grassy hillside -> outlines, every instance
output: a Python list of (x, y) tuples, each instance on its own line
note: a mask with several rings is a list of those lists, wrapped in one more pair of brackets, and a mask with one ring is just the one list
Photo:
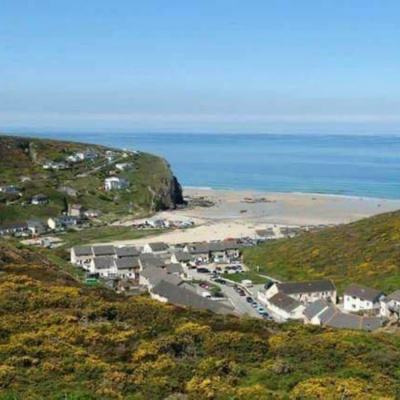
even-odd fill
[[(159, 209), (172, 208), (181, 201), (181, 188), (165, 160), (147, 153), (127, 153), (114, 149), (114, 161), (109, 164), (105, 158), (106, 152), (109, 148), (95, 145), (40, 139), (0, 136), (0, 185), (14, 185), (21, 189), (22, 197), (0, 194), (0, 222), (24, 220), (32, 216), (41, 217), (57, 216), (66, 209), (67, 204), (78, 203), (89, 209), (102, 210), (104, 219), (110, 219), (129, 214), (142, 215)], [(93, 150), (101, 156), (97, 159), (71, 164), (69, 169), (55, 171), (43, 169), (43, 164), (47, 161), (64, 161), (68, 156), (78, 152), (83, 152), (88, 149)], [(129, 189), (105, 192), (102, 187), (105, 179), (114, 171), (120, 178), (126, 178), (130, 183)], [(46, 205), (30, 205), (30, 199), (37, 194), (44, 194), (51, 200)], [(127, 163), (133, 166), (129, 169), (121, 172), (115, 169), (115, 163)], [(77, 191), (75, 196), (59, 190), (63, 187), (67, 187)]]
[(314, 233), (306, 233), (296, 238), (280, 240), (244, 250), (245, 262), (252, 267), (260, 266), (260, 272), (282, 280), (297, 280), (327, 278), (333, 279), (340, 289), (352, 281), (363, 284), (389, 292), (400, 288), (400, 211), (379, 215), (349, 224), (327, 229), (323, 231)]
[(398, 366), (398, 355), (400, 351), (400, 338), (394, 335), (332, 330), (315, 327), (288, 324), (280, 326), (266, 321), (218, 316), (205, 312), (184, 309), (155, 302), (145, 297), (123, 297), (101, 288), (84, 287), (55, 265), (40, 251), (17, 246), (11, 241), (0, 241), (0, 268), (4, 273), (0, 275), (0, 398), (15, 399), (40, 399), (44, 398), (65, 399), (239, 399), (296, 398), (341, 399), (355, 398), (372, 399), (381, 397), (394, 398), (400, 396), (400, 374)]

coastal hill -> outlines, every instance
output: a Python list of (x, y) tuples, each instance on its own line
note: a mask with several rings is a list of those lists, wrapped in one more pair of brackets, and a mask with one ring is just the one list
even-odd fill
[(256, 270), (258, 265), (260, 273), (271, 276), (279, 280), (290, 281), (329, 278), (333, 279), (339, 289), (352, 282), (366, 285), (389, 293), (400, 288), (400, 211), (395, 211), (378, 215), (348, 224), (326, 229), (319, 232), (309, 233), (304, 233), (295, 238), (278, 240), (244, 250), (244, 258), (247, 265)]
[(143, 296), (126, 297), (100, 287), (87, 287), (75, 280), (41, 249), (26, 248), (13, 240), (0, 239), (0, 398), (15, 398), (160, 399), (234, 399), (297, 398), (339, 399), (346, 398), (396, 398), (400, 392), (398, 361), (400, 343), (396, 335), (327, 329), (319, 327), (294, 324), (276, 324), (265, 320), (236, 318), (162, 304)]
[[(69, 204), (81, 204), (84, 208), (99, 211), (105, 216), (112, 218), (129, 213), (139, 216), (162, 209), (170, 209), (183, 202), (181, 188), (170, 167), (164, 159), (146, 153), (109, 148), (102, 146), (70, 142), (0, 135), (0, 188), (0, 223), (27, 219), (31, 217), (43, 217), (57, 216), (67, 209)], [(124, 183), (123, 187), (107, 191), (104, 186), (106, 178), (111, 177)], [(39, 200), (44, 197), (47, 201), (42, 204), (32, 205), (32, 199), (39, 195)]]

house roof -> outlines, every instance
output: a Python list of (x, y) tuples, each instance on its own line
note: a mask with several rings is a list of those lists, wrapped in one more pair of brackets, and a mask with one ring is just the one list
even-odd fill
[(323, 299), (319, 299), (308, 305), (304, 311), (304, 314), (309, 320), (320, 313), (326, 308), (328, 307), (328, 303), (324, 300)]
[(114, 246), (109, 245), (105, 245), (103, 246), (93, 246), (93, 252), (95, 256), (100, 256), (115, 255), (115, 250)]
[(330, 280), (316, 280), (318, 281), (298, 282), (277, 283), (278, 290), (286, 294), (309, 293), (320, 292), (335, 291), (336, 289), (334, 283)]
[(96, 269), (107, 269), (113, 267), (115, 259), (112, 257), (101, 257), (99, 258), (95, 258), (93, 259), (94, 265)]
[(131, 257), (138, 256), (140, 253), (139, 249), (133, 246), (126, 246), (124, 247), (116, 247), (115, 250), (117, 257)]
[(28, 226), (26, 222), (7, 222), (0, 225), (0, 229), (8, 229), (25, 228), (25, 230)]
[(227, 250), (235, 250), (239, 248), (240, 247), (236, 240), (226, 240), (224, 243), (226, 251)]
[(279, 292), (267, 300), (269, 301), (268, 302), (277, 307), (285, 311), (290, 312), (294, 310), (300, 306), (302, 306), (302, 303), (291, 297), (281, 292)]
[(184, 273), (184, 270), (180, 263), (172, 263), (167, 265), (166, 264), (165, 270), (167, 273), (172, 274), (176, 274), (176, 273), (180, 274)]
[(225, 251), (226, 247), (224, 242), (210, 242), (208, 245), (208, 247), (211, 252), (214, 251)]
[(175, 275), (166, 274), (168, 273), (163, 269), (155, 267), (148, 267), (140, 273), (143, 277), (147, 278), (151, 285), (155, 286), (156, 285), (163, 280), (175, 286), (179, 285), (183, 282), (181, 278)]
[(139, 261), (142, 267), (146, 268), (150, 266), (158, 267), (162, 267), (165, 266), (165, 262), (162, 258), (150, 253), (144, 253), (139, 256)]
[(123, 257), (125, 258), (117, 259), (115, 260), (115, 264), (118, 270), (119, 269), (123, 269), (138, 268), (140, 267), (138, 258), (136, 257)]
[(188, 247), (189, 253), (194, 254), (202, 254), (209, 253), (210, 251), (209, 245), (206, 243), (200, 243), (202, 244), (189, 245)]
[(75, 246), (73, 249), (76, 256), (89, 256), (93, 255), (92, 248), (93, 247), (87, 246)]
[(255, 231), (258, 236), (262, 236), (264, 237), (269, 236), (274, 234), (273, 230), (271, 229), (259, 229)]
[(364, 300), (372, 301), (376, 301), (383, 293), (382, 291), (366, 287), (361, 286), (353, 283), (348, 286), (347, 287), (344, 291), (344, 295), (353, 296), (357, 297)]
[(161, 280), (156, 286), (151, 289), (152, 292), (161, 296), (167, 298), (168, 302), (183, 306), (186, 306), (203, 309), (207, 309), (219, 314), (234, 314), (234, 309), (231, 307), (209, 299), (200, 296), (194, 292), (182, 287), (177, 286), (165, 281), (166, 280)]
[(364, 330), (369, 331), (373, 331), (377, 329), (382, 326), (382, 320), (378, 317), (365, 317), (352, 314), (346, 314), (341, 312), (333, 306), (329, 306), (326, 310), (322, 312), (319, 317), (322, 325), (343, 329)]
[(176, 253), (175, 251), (175, 256), (177, 261), (182, 262), (187, 262), (192, 260), (192, 255), (190, 253), (181, 251), (177, 251)]
[(169, 249), (169, 245), (163, 242), (152, 242), (154, 243), (149, 243), (149, 245), (153, 252), (154, 251), (165, 251)]
[(400, 301), (400, 290), (396, 290), (396, 291), (387, 296), (387, 297), (389, 300), (393, 300)]

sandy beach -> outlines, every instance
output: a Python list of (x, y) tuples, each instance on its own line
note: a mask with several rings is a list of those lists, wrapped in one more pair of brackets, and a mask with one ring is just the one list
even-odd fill
[[(152, 218), (172, 220), (193, 220), (197, 226), (186, 230), (177, 230), (149, 238), (138, 240), (114, 242), (114, 244), (133, 244), (140, 245), (152, 241), (164, 241), (171, 244), (178, 243), (199, 241), (218, 240), (229, 238), (254, 237), (256, 229), (276, 226), (325, 225), (346, 223), (377, 214), (400, 209), (400, 200), (348, 197), (311, 194), (289, 193), (261, 193), (253, 191), (239, 191), (217, 190), (201, 188), (184, 188), (184, 196), (190, 199), (207, 200), (215, 204), (210, 207), (190, 207), (178, 210), (159, 213)], [(127, 221), (123, 224), (129, 224), (133, 221)]]

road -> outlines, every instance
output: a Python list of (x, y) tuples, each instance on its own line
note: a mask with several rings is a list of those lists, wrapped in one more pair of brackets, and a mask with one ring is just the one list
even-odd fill
[(195, 280), (200, 280), (209, 282), (221, 288), (222, 292), (227, 299), (229, 299), (229, 303), (233, 306), (239, 315), (244, 316), (248, 316), (258, 318), (262, 318), (257, 312), (246, 300), (246, 296), (240, 296), (233, 288), (226, 285), (222, 285), (215, 282), (210, 279), (210, 274), (199, 273), (194, 269), (189, 269), (185, 267), (187, 275)]

